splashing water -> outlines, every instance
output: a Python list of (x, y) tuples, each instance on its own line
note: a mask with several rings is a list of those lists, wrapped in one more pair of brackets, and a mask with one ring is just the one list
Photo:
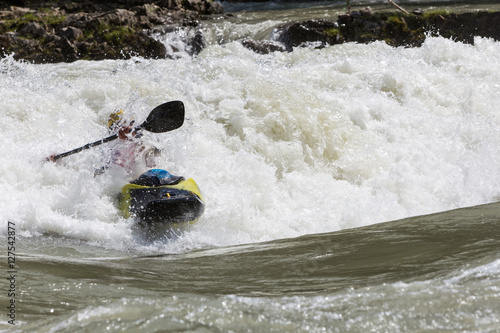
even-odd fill
[(320, 50), (298, 49), (291, 53), (255, 54), (235, 42), (207, 47), (198, 57), (174, 60), (80, 61), (69, 64), (35, 65), (14, 61), (11, 56), (1, 60), (0, 89), (3, 102), (1, 127), (2, 153), (0, 172), (5, 197), (1, 203), (2, 219), (18, 222), (24, 235), (50, 234), (96, 243), (107, 248), (130, 249), (139, 246), (131, 230), (134, 221), (121, 219), (114, 203), (116, 193), (126, 181), (118, 174), (108, 174), (94, 179), (93, 172), (106, 155), (106, 147), (82, 152), (55, 165), (44, 161), (45, 156), (71, 149), (104, 137), (107, 118), (112, 109), (123, 108), (143, 118), (157, 105), (169, 100), (181, 100), (186, 104), (187, 120), (181, 129), (164, 134), (147, 134), (145, 138), (164, 150), (159, 165), (173, 173), (195, 178), (204, 193), (207, 203), (205, 215), (177, 245), (159, 245), (163, 252), (167, 246), (183, 248), (240, 244), (350, 228), (416, 215), (495, 201), (499, 199), (500, 177), (500, 121), (496, 106), (500, 101), (500, 43), (477, 37), (473, 47), (441, 38), (428, 38), (422, 48), (392, 48), (382, 43), (366, 45), (346, 44)]

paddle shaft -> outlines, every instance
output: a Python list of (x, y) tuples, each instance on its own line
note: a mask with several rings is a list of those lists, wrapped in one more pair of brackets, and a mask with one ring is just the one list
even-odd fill
[(108, 137), (94, 142), (93, 143), (89, 143), (83, 146), (70, 151), (53, 156), (52, 158), (54, 161), (67, 156), (75, 154), (84, 150), (92, 148), (103, 144), (114, 140), (118, 138), (118, 137), (117, 133), (113, 135)]

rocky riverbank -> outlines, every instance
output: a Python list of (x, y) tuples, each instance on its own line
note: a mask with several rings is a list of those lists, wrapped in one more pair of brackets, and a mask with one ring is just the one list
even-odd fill
[(500, 41), (500, 12), (475, 12), (459, 14), (455, 14), (444, 11), (434, 11), (426, 13), (419, 9), (415, 9), (411, 12), (391, 12), (374, 13), (369, 6), (358, 11), (354, 11), (348, 14), (339, 15), (337, 22), (323, 19), (305, 21), (277, 27), (275, 35), (280, 36), (277, 41), (258, 41), (248, 40), (244, 41), (244, 45), (253, 50), (260, 53), (265, 53), (277, 51), (291, 51), (294, 47), (309, 46), (320, 48), (330, 45), (340, 44), (348, 42), (367, 43), (378, 41), (384, 41), (388, 44), (395, 47), (420, 47), (428, 36), (440, 36), (464, 43), (473, 44), (475, 36), (490, 38)]
[[(205, 46), (202, 30), (198, 29), (199, 21), (217, 15), (224, 18), (222, 5), (218, 1), (206, 0), (178, 0), (146, 1), (130, 0), (73, 2), (68, 0), (48, 1), (0, 1), (0, 56), (14, 54), (14, 59), (21, 59), (36, 63), (70, 62), (82, 59), (90, 60), (117, 59), (139, 56), (146, 58), (163, 58), (172, 57), (172, 52), (167, 52), (166, 46), (155, 39), (153, 35), (189, 28), (192, 32), (183, 42), (191, 55), (197, 55)], [(348, 42), (369, 43), (375, 41), (384, 41), (391, 46), (419, 47), (428, 36), (437, 35), (472, 44), (476, 35), (500, 40), (500, 12), (476, 12), (457, 14), (440, 11), (425, 13), (421, 10), (374, 13), (369, 6), (360, 10), (340, 15), (334, 20), (320, 19), (294, 23), (276, 27), (273, 35), (279, 38), (265, 41), (243, 40), (242, 44), (258, 53), (267, 53), (277, 51), (290, 51), (296, 47), (306, 46), (321, 47)], [(25, 7), (13, 6), (13, 3), (20, 3)]]
[[(35, 63), (70, 62), (81, 59), (94, 60), (128, 58), (135, 55), (147, 58), (164, 58), (168, 56), (165, 46), (153, 38), (151, 34), (156, 26), (161, 26), (163, 31), (180, 27), (197, 27), (199, 20), (206, 16), (223, 13), (222, 4), (211, 0), (183, 0), (145, 1), (124, 0), (120, 1), (83, 1), (78, 3), (70, 1), (44, 2), (36, 1), (0, 1), (0, 55), (14, 54), (14, 59), (23, 59)], [(194, 54), (203, 48), (203, 41), (200, 35), (194, 34), (186, 43), (190, 44)], [(19, 2), (29, 7), (11, 6)]]

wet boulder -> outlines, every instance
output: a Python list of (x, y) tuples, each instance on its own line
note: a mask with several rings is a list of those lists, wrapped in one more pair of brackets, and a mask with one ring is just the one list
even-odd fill
[(82, 30), (79, 29), (74, 27), (63, 27), (58, 33), (58, 35), (70, 41), (74, 41), (79, 40), (83, 38), (83, 34)]
[(249, 39), (247, 39), (242, 41), (242, 45), (251, 50), (252, 50), (257, 53), (262, 54), (267, 54), (278, 51), (281, 52), (286, 51), (286, 50), (285, 46), (281, 43), (273, 41), (257, 41)]
[(290, 51), (295, 47), (310, 45), (320, 48), (339, 43), (338, 23), (319, 19), (321, 20), (310, 20), (289, 25), (282, 27), (281, 36), (279, 41), (283, 43), (286, 50)]
[(47, 34), (46, 29), (46, 27), (42, 26), (40, 23), (36, 22), (29, 22), (20, 28), (19, 31), (24, 37), (40, 38), (43, 37)]

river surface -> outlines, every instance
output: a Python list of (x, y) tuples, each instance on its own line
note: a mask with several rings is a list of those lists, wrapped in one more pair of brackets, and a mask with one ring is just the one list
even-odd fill
[[(421, 48), (392, 48), (383, 43), (338, 45), (322, 49), (298, 48), (288, 53), (256, 54), (241, 45), (242, 38), (273, 39), (274, 26), (299, 19), (335, 16), (345, 8), (340, 4), (318, 3), (312, 6), (274, 4), (277, 8), (234, 7), (232, 19), (207, 21), (200, 26), (208, 46), (196, 57), (189, 56), (188, 47), (172, 47), (176, 59), (157, 60), (133, 59), (34, 65), (7, 58), (0, 59), (0, 133), (1, 237), (3, 243), (0, 332), (499, 332), (500, 321), (500, 42), (477, 37), (473, 46), (438, 37), (428, 38)], [(195, 225), (175, 238), (143, 233), (134, 220), (121, 217), (114, 198), (131, 176), (116, 168), (94, 178), (94, 171), (104, 163), (110, 147), (102, 146), (67, 157), (56, 163), (46, 162), (45, 158), (105, 137), (108, 114), (121, 107), (141, 123), (155, 106), (170, 100), (184, 101), (187, 119), (180, 129), (160, 134), (145, 133), (143, 140), (162, 149), (158, 165), (174, 174), (195, 178), (206, 199), (205, 214)], [(404, 7), (494, 9), (495, 3), (448, 2), (404, 3)], [(162, 37), (167, 46), (182, 45), (183, 35)], [(389, 9), (388, 5), (366, 2), (374, 8)]]

